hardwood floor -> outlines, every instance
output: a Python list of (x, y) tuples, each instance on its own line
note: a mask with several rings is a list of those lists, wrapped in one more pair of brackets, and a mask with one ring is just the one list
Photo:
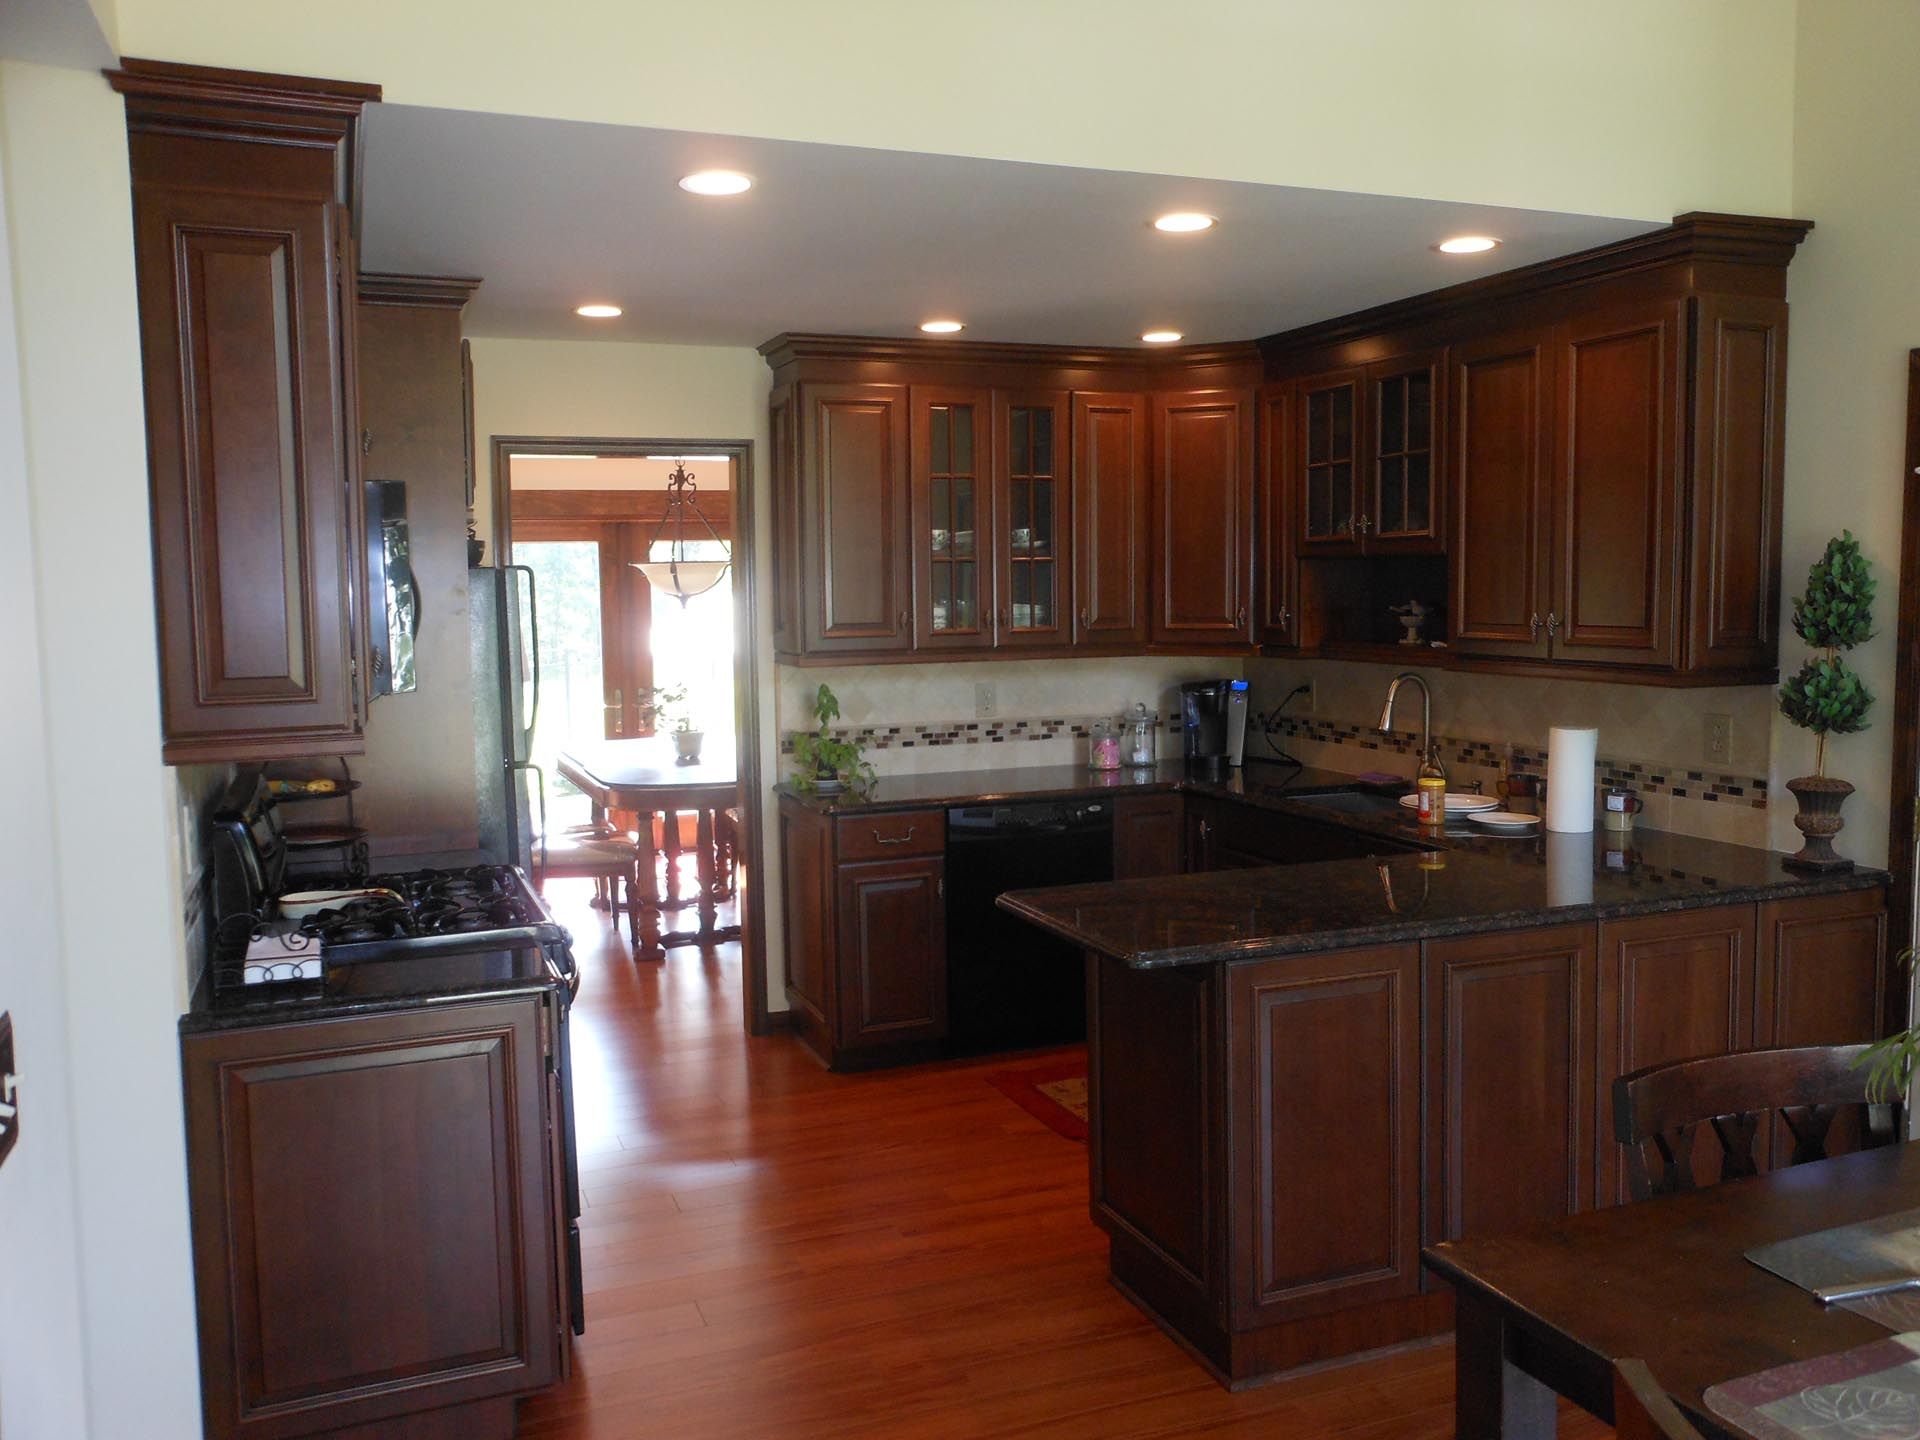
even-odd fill
[[(574, 935), (585, 978), (575, 1013), (576, 1087), (583, 1171), (588, 1334), (576, 1344), (572, 1382), (522, 1408), (525, 1440), (803, 1440), (962, 1440), (992, 1436), (1103, 1437), (1285, 1436), (1292, 1440), (1441, 1440), (1452, 1433), (1452, 1348), (1445, 1344), (1304, 1376), (1234, 1396), (1226, 1392), (1107, 1284), (1104, 1238), (1087, 1219), (1086, 1151), (1026, 1114), (986, 1081), (1003, 1059), (849, 1077), (829, 1075), (787, 1035), (751, 1040), (740, 1031), (738, 947), (673, 950), (663, 966), (636, 966), (586, 899), (590, 882), (555, 882), (549, 898)], [(1594, 1440), (1611, 1432), (1582, 1413), (1563, 1408), (1564, 1440)]]

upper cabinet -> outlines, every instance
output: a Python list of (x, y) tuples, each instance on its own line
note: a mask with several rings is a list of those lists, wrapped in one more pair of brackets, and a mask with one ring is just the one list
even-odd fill
[(1296, 382), (1286, 455), (1292, 474), (1288, 485), (1297, 502), (1297, 552), (1306, 555), (1437, 554), (1445, 549), (1446, 531), (1441, 483), (1440, 408), (1444, 371), (1441, 352), (1432, 351), (1313, 376)]
[(1144, 394), (1082, 393), (1072, 397), (1072, 452), (1076, 639), (1085, 644), (1144, 647), (1148, 639), (1149, 567), (1148, 403)]
[(126, 102), (148, 435), (165, 760), (175, 764), (359, 752), (364, 748), (363, 581), (357, 575), (362, 525), (353, 360), (354, 274), (349, 207), (359, 114), (378, 87), (234, 74), (129, 60), (109, 77)]
[(998, 527), (993, 560), (999, 604), (997, 635), (1001, 647), (1058, 646), (1072, 639), (1073, 542), (1071, 525), (1070, 398), (1065, 390), (1000, 393), (995, 401), (996, 465), (992, 504)]
[(1211, 645), (1251, 642), (1255, 397), (1250, 390), (1207, 390), (1157, 395), (1154, 413), (1154, 524), (1157, 541), (1152, 639), (1167, 644)]
[[(827, 383), (800, 387), (798, 503), (800, 534), (800, 632), (810, 653), (852, 653), (910, 648), (914, 637), (912, 590), (916, 534), (908, 494), (908, 394), (905, 386)], [(942, 463), (949, 463), (950, 445), (942, 450)]]
[(992, 460), (994, 452), (992, 396), (984, 390), (914, 387), (911, 393), (911, 469), (914, 582), (915, 647), (930, 650), (990, 646), (994, 640), (995, 588)]

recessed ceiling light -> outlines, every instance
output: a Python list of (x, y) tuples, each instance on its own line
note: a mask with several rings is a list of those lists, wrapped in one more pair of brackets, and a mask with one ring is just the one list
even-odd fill
[(927, 334), (944, 335), (959, 333), (965, 328), (962, 322), (950, 319), (933, 319), (921, 323), (919, 328)]
[(740, 194), (750, 189), (753, 183), (752, 178), (743, 173), (730, 170), (706, 170), (687, 175), (678, 182), (681, 188), (691, 193), (706, 196), (728, 196)]
[(1470, 254), (1483, 253), (1495, 249), (1502, 243), (1498, 238), (1480, 235), (1466, 235), (1449, 238), (1438, 243), (1434, 248), (1443, 253), (1450, 254)]
[(1153, 221), (1154, 229), (1170, 233), (1195, 233), (1209, 230), (1217, 223), (1215, 217), (1201, 212), (1171, 212), (1158, 217)]
[(1145, 332), (1140, 337), (1143, 342), (1150, 344), (1169, 344), (1178, 342), (1184, 337), (1181, 331), (1167, 329), (1158, 329)]
[(623, 312), (621, 306), (605, 303), (589, 303), (576, 307), (576, 314), (584, 318), (603, 319), (619, 317)]

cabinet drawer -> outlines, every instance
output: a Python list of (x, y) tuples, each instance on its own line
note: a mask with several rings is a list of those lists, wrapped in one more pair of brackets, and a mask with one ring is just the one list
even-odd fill
[(837, 855), (841, 863), (919, 855), (938, 855), (944, 852), (945, 813), (939, 809), (841, 817), (836, 823)]

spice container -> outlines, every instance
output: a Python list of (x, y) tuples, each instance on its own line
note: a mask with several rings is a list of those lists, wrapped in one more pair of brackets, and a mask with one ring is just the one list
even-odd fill
[(1157, 763), (1157, 737), (1158, 717), (1142, 702), (1137, 702), (1125, 718), (1125, 732), (1123, 748), (1126, 763), (1133, 768), (1149, 768)]
[(1119, 729), (1114, 722), (1101, 717), (1091, 722), (1089, 729), (1089, 769), (1096, 771), (1111, 771), (1120, 769), (1122, 744)]

